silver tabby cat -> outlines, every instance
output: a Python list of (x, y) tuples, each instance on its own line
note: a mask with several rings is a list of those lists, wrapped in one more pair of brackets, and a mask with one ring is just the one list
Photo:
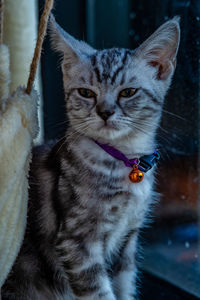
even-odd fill
[(64, 138), (52, 147), (39, 149), (34, 155), (30, 176), (30, 196), (27, 228), (24, 242), (19, 255), (2, 291), (4, 300), (72, 300), (76, 299), (91, 300), (133, 300), (137, 298), (136, 287), (137, 270), (135, 261), (138, 233), (148, 215), (153, 198), (154, 169), (146, 173), (142, 182), (136, 184), (131, 182), (128, 175), (131, 169), (126, 167), (123, 162), (115, 159), (99, 147), (93, 140), (110, 145), (121, 151), (129, 158), (136, 158), (153, 152), (156, 145), (155, 136), (161, 116), (163, 101), (170, 84), (175, 68), (180, 36), (179, 19), (176, 17), (165, 23), (138, 48), (133, 50), (115, 48), (102, 50), (95, 50), (84, 42), (75, 39), (61, 29), (51, 16), (51, 32), (53, 47), (63, 55), (62, 66), (67, 115), (70, 123)]

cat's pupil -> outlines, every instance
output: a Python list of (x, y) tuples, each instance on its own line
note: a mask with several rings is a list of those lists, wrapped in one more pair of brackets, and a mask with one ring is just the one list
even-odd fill
[(90, 94), (89, 90), (86, 90), (85, 92), (85, 96), (88, 96), (86, 97), (90, 96)]
[(127, 97), (127, 98), (132, 96), (136, 93), (136, 89), (132, 88), (128, 88), (123, 90), (120, 92), (120, 97)]
[(90, 98), (95, 97), (95, 94), (92, 90), (84, 88), (79, 88), (78, 91), (81, 96), (86, 98)]

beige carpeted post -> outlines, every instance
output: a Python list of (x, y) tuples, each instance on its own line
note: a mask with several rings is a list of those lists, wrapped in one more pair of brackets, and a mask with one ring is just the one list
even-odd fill
[[(31, 96), (25, 94), (23, 88), (18, 88), (14, 95), (10, 96), (10, 80), (11, 82), (9, 48), (4, 44), (2, 44), (3, 38), (3, 21), (4, 1), (0, 0), (0, 42), (0, 130), (0, 287), (2, 286), (16, 258), (22, 242), (25, 228), (26, 220), (28, 192), (28, 182), (27, 180), (31, 155), (30, 151), (33, 139), (36, 135), (38, 130), (37, 121), (37, 95), (34, 91)], [(26, 67), (28, 75), (29, 64)]]
[(31, 158), (31, 149), (33, 140), (36, 136), (38, 130), (37, 119), (37, 104), (38, 98), (36, 92), (32, 92), (31, 95), (27, 95), (22, 88), (18, 88), (16, 92), (5, 100), (0, 108), (0, 287), (2, 286), (15, 260), (21, 246), (25, 229), (27, 209), (28, 191), (28, 179), (29, 165)]
[[(29, 69), (33, 54), (37, 38), (38, 18), (38, 5), (37, 0), (4, 0), (4, 7), (3, 30), (2, 34), (3, 38), (3, 43), (8, 46), (10, 54), (10, 70), (11, 74), (10, 79), (10, 92), (12, 93), (19, 86), (24, 86), (27, 84), (27, 80), (29, 73)], [(38, 115), (39, 119), (40, 129), (39, 133), (35, 142), (40, 144), (43, 140), (43, 118), (42, 105), (43, 107), (42, 98), (42, 89), (40, 79), (40, 73), (38, 70), (37, 75), (35, 82), (35, 87), (38, 92), (40, 96), (40, 102), (38, 108)]]
[[(30, 15), (28, 10), (32, 8), (31, 4), (33, 0), (5, 0), (6, 5), (6, 13), (4, 17), (4, 26), (6, 23), (5, 18), (10, 18), (10, 25), (2, 31), (7, 31), (11, 39), (8, 44), (8, 35), (4, 40), (12, 50), (11, 59), (11, 75), (9, 71), (9, 54), (8, 47), (0, 43), (0, 144), (0, 288), (4, 283), (20, 249), (25, 231), (27, 213), (28, 193), (28, 178), (29, 166), (31, 158), (31, 151), (33, 140), (36, 136), (38, 131), (37, 108), (38, 98), (37, 93), (32, 88), (38, 63), (40, 57), (42, 44), (46, 30), (48, 18), (53, 5), (53, 0), (46, 0), (45, 8), (41, 20), (39, 34), (29, 77), (27, 89), (20, 87), (17, 88), (14, 93), (9, 94), (9, 85), (11, 76), (11, 92), (19, 84), (26, 84), (30, 66), (29, 62), (24, 63), (24, 57), (27, 58), (26, 47), (28, 40), (22, 39), (23, 31), (30, 32), (29, 19)], [(12, 40), (11, 35), (13, 34), (11, 24), (18, 27), (13, 29), (14, 35)], [(18, 40), (18, 35), (21, 40), (22, 46)], [(24, 10), (27, 9), (27, 16)], [(0, 0), (1, 5), (4, 0)], [(12, 14), (16, 14), (15, 19)], [(23, 23), (25, 18), (27, 23)], [(13, 21), (18, 19), (19, 18), (18, 22)]]
[(37, 0), (4, 0), (4, 12), (3, 35), (3, 43), (9, 47), (10, 53), (10, 61), (11, 81), (10, 86), (11, 94), (19, 86), (26, 86), (27, 80), (29, 73), (29, 68), (33, 55), (34, 48), (37, 36), (37, 13), (36, 8)]

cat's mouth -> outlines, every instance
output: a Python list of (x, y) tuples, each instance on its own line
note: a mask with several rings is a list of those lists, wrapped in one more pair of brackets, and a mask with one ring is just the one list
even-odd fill
[(119, 130), (119, 128), (115, 123), (111, 122), (109, 122), (105, 121), (104, 123), (100, 128), (100, 129), (109, 130)]

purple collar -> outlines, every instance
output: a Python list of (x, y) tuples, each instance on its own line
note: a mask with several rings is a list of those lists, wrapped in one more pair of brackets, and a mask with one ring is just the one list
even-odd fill
[(160, 154), (155, 150), (153, 154), (143, 156), (138, 159), (136, 158), (132, 159), (128, 159), (122, 152), (115, 148), (106, 144), (102, 144), (96, 141), (94, 142), (106, 152), (113, 157), (119, 160), (123, 161), (126, 167), (132, 167), (135, 165), (137, 165), (139, 170), (146, 172), (152, 168), (155, 163), (159, 160), (160, 156)]

